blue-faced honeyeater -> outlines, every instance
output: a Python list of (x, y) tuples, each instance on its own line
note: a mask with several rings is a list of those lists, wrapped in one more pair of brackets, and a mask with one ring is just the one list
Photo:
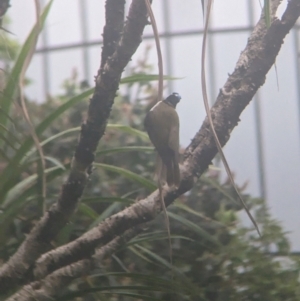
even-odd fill
[(156, 172), (159, 179), (166, 180), (167, 184), (170, 186), (174, 185), (178, 187), (180, 182), (179, 157), (179, 118), (175, 109), (181, 98), (178, 93), (173, 93), (162, 101), (160, 101), (150, 109), (146, 116), (144, 124), (150, 139), (158, 153), (157, 164), (157, 170)]

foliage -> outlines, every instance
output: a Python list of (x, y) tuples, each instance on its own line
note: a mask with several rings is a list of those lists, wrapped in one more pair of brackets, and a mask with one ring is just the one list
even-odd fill
[[(173, 256), (173, 264), (169, 264), (169, 248), (163, 215), (145, 226), (144, 231), (121, 248), (114, 256), (107, 258), (93, 274), (78, 280), (67, 288), (60, 299), (67, 300), (78, 298), (82, 300), (174, 300), (176, 295), (176, 300), (238, 300), (299, 300), (299, 260), (290, 255), (289, 243), (279, 223), (271, 218), (262, 200), (256, 200), (244, 195), (253, 210), (262, 230), (263, 236), (260, 240), (254, 230), (239, 223), (240, 206), (236, 204), (232, 187), (226, 182), (220, 184), (217, 172), (208, 171), (188, 194), (182, 196), (168, 209), (171, 225)], [(125, 80), (128, 85), (128, 94), (116, 97), (106, 134), (100, 143), (92, 175), (77, 212), (52, 243), (54, 247), (67, 243), (77, 238), (90, 228), (139, 199), (143, 198), (156, 187), (152, 179), (155, 159), (153, 149), (143, 131), (143, 122), (146, 111), (154, 104), (156, 92), (151, 81), (158, 77), (146, 75), (151, 71), (145, 58), (133, 71), (133, 75)], [(17, 87), (12, 86), (9, 92), (11, 99), (2, 125), (0, 168), (0, 258), (3, 263), (14, 253), (34, 224), (42, 215), (40, 200), (41, 186), (38, 170), (38, 157), (26, 124), (17, 106), (10, 106), (12, 102), (18, 103)], [(85, 118), (89, 96), (93, 91), (79, 83), (75, 72), (72, 77), (64, 82), (65, 94), (57, 97), (49, 97), (45, 103), (37, 104), (27, 99), (28, 107), (47, 160), (47, 208), (56, 201), (78, 138), (78, 127)]]
[[(168, 260), (169, 252), (163, 217), (161, 216), (150, 224), (144, 232), (130, 242), (113, 257), (105, 260), (102, 271), (96, 270), (94, 274), (73, 284), (70, 289), (80, 289), (82, 299), (85, 295), (106, 297), (107, 300), (131, 300), (133, 292), (139, 294), (170, 301), (175, 290), (182, 300), (298, 300), (298, 284), (299, 264), (298, 260), (289, 256), (289, 243), (277, 222), (264, 214), (265, 210), (263, 201), (248, 199), (248, 204), (252, 204), (256, 211), (256, 217), (263, 228), (263, 239), (259, 240), (254, 230), (239, 225), (236, 212), (241, 209), (234, 201), (232, 189), (228, 183), (220, 184), (215, 171), (209, 171), (199, 182), (189, 194), (181, 197), (169, 209), (173, 247), (174, 282), (170, 281), (172, 272)], [(77, 213), (53, 243), (58, 246), (76, 238), (88, 229), (136, 200), (144, 197), (155, 187), (152, 183), (155, 155), (149, 143), (139, 131), (143, 130), (143, 120), (146, 110), (151, 106), (152, 98), (147, 97), (151, 86), (149, 81), (147, 86), (142, 87), (136, 99), (118, 96), (111, 115), (110, 124), (120, 123), (128, 129), (135, 129), (136, 132), (121, 131), (119, 127), (109, 127), (100, 145), (93, 174)], [(48, 180), (47, 199), (47, 207), (55, 202), (77, 140), (78, 131), (66, 130), (77, 127), (84, 118), (87, 107), (87, 100), (82, 99), (48, 125), (40, 136), (42, 141), (50, 141), (44, 147), (49, 173), (55, 168)], [(26, 234), (41, 214), (38, 202), (39, 183), (36, 179), (20, 188), (22, 193), (18, 193), (2, 203), (1, 228), (1, 257), (4, 262), (16, 249)], [(70, 96), (84, 93), (73, 78), (73, 87), (66, 81), (66, 96), (50, 98), (43, 104), (28, 102), (31, 113), (37, 126), (69, 101)], [(18, 110), (13, 110), (11, 114), (15, 128), (19, 130), (13, 147), (6, 147), (7, 158), (11, 159), (26, 140), (26, 124), (20, 117)], [(13, 179), (11, 191), (37, 171), (36, 153), (33, 148), (22, 160), (22, 173)], [(122, 174), (119, 169), (131, 171), (137, 178)], [(281, 257), (275, 257), (269, 252), (270, 248), (274, 252), (279, 252)], [(9, 163), (2, 159), (2, 170)], [(64, 299), (69, 295), (71, 291), (65, 290)], [(163, 287), (157, 281), (165, 283)], [(113, 293), (107, 294), (114, 287)], [(65, 135), (58, 135), (65, 131)]]

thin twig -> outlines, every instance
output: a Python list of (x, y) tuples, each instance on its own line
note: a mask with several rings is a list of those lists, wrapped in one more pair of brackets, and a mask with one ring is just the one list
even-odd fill
[[(152, 27), (154, 34), (157, 52), (158, 63), (159, 73), (159, 78), (158, 97), (157, 101), (161, 101), (163, 98), (163, 62), (159, 36), (157, 25), (153, 11), (149, 0), (145, 0), (145, 2), (147, 6), (148, 13), (150, 18)], [(169, 250), (170, 262), (172, 266), (172, 246), (171, 239), (170, 224), (168, 215), (163, 196), (162, 179), (162, 175), (161, 171), (158, 177), (158, 186), (160, 199), (165, 220), (168, 237), (169, 243)]]
[(226, 158), (222, 149), (222, 147), (214, 127), (209, 105), (206, 87), (205, 65), (206, 43), (210, 15), (212, 3), (213, 0), (208, 0), (207, 7), (205, 23), (204, 30), (202, 47), (202, 51), (201, 64), (202, 64), (201, 71), (201, 79), (202, 91), (203, 99), (207, 116), (209, 121), (210, 127), (213, 134), (216, 145), (222, 161), (224, 165), (226, 171), (232, 185), (238, 197), (246, 212), (256, 229), (259, 235), (261, 236), (261, 234), (257, 224), (255, 220), (251, 214), (241, 195), (236, 186), (233, 176)]

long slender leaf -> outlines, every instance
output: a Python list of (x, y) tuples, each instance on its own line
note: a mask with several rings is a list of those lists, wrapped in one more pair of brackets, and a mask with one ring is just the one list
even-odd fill
[(89, 217), (90, 218), (94, 220), (98, 218), (99, 214), (92, 208), (86, 204), (81, 202), (80, 203), (78, 208), (79, 212), (83, 213), (84, 215)]
[(107, 202), (111, 203), (112, 202), (118, 202), (126, 204), (126, 205), (129, 204), (133, 203), (134, 201), (133, 199), (118, 197), (86, 197), (81, 200), (81, 202), (86, 203), (103, 202), (107, 203)]
[[(25, 190), (26, 190), (30, 187), (36, 183), (38, 176), (37, 174), (33, 174), (20, 182), (11, 189), (8, 193), (6, 197), (3, 201), (4, 201), (3, 205), (4, 207), (6, 206), (15, 199), (19, 196), (23, 194)], [(61, 167), (55, 167), (49, 168), (45, 170), (45, 173), (48, 174), (62, 168)]]
[[(157, 234), (155, 234), (149, 233), (152, 234), (147, 237), (138, 238), (140, 237), (135, 238), (126, 244), (125, 248), (126, 247), (133, 245), (138, 244), (142, 242), (148, 242), (160, 240), (167, 240), (169, 239), (168, 235), (163, 234), (165, 233)], [(171, 235), (170, 237), (173, 239), (179, 239), (191, 241), (195, 241), (193, 239), (180, 235)]]
[(264, 0), (264, 12), (265, 20), (267, 28), (269, 28), (271, 24), (271, 15), (270, 4), (270, 0)]
[(17, 142), (18, 144), (22, 144), (21, 143), (17, 137), (10, 131), (4, 126), (1, 124), (0, 123), (0, 128), (2, 128), (4, 132), (6, 132), (9, 137), (14, 139), (16, 143)]
[[(61, 132), (50, 137), (41, 142), (40, 143), (41, 146), (44, 146), (49, 143), (63, 136), (71, 133), (78, 132), (80, 131), (80, 127), (75, 127)], [(25, 160), (29, 158), (30, 156), (36, 152), (36, 148), (32, 148), (31, 150), (27, 152), (25, 156), (24, 156), (20, 162), (21, 162), (21, 164), (25, 162)]]
[(214, 244), (215, 245), (220, 247), (221, 245), (221, 243), (206, 231), (200, 227), (196, 224), (190, 221), (183, 217), (171, 212), (167, 212), (168, 216), (173, 219), (179, 222), (197, 234), (202, 238)]
[(107, 129), (117, 129), (129, 134), (131, 134), (141, 138), (142, 139), (146, 141), (150, 141), (148, 136), (145, 132), (132, 128), (133, 127), (117, 124), (108, 124), (107, 127)]
[[(10, 221), (20, 212), (22, 212), (23, 208), (29, 204), (30, 203), (38, 199), (40, 197), (37, 195), (32, 195), (32, 193), (24, 193), (19, 197), (18, 202), (15, 202), (11, 204), (8, 208), (5, 208), (0, 216), (0, 225), (10, 225)], [(0, 233), (4, 231), (3, 230), (1, 226), (0, 229)]]
[(96, 152), (96, 155), (100, 156), (101, 155), (109, 155), (119, 153), (135, 151), (149, 152), (153, 152), (154, 150), (154, 148), (153, 147), (137, 146), (127, 146), (129, 147), (124, 147), (112, 148), (104, 150), (100, 150)]
[[(152, 287), (148, 286), (135, 285), (129, 286), (130, 285), (125, 285), (123, 286), (99, 286), (87, 289), (82, 289), (82, 290), (66, 294), (65, 295), (61, 297), (56, 299), (58, 301), (68, 300), (76, 298), (87, 295), (88, 293), (101, 292), (107, 292), (107, 294), (128, 294), (127, 290), (145, 291), (156, 292), (161, 292), (159, 291), (168, 292), (172, 292), (172, 290), (168, 288), (153, 286)], [(158, 300), (154, 298), (155, 299), (147, 299), (150, 300)], [(121, 292), (117, 292), (120, 291), (121, 289)]]
[[(34, 199), (36, 195), (36, 189), (35, 185), (31, 185), (30, 187), (26, 189), (23, 193), (14, 199), (11, 200), (11, 202), (5, 204), (5, 206), (1, 206), (3, 213), (0, 217), (0, 224), (8, 224), (10, 219), (18, 214), (23, 207), (23, 203), (28, 201), (26, 200), (32, 201), (33, 197)], [(46, 173), (47, 181), (48, 182), (49, 182), (58, 177), (62, 175), (64, 171), (60, 168), (52, 168), (52, 172)], [(3, 230), (0, 226), (0, 232)]]
[(200, 181), (211, 186), (215, 188), (221, 193), (222, 193), (224, 197), (234, 203), (239, 205), (239, 204), (235, 199), (235, 198), (230, 195), (222, 185), (215, 180), (211, 178), (204, 176), (203, 175), (200, 179)]
[[(33, 145), (33, 140), (29, 137), (22, 145), (14, 157), (8, 165), (0, 176), (0, 191), (4, 196), (10, 188), (15, 184), (14, 177), (22, 171), (22, 166), (19, 165), (24, 163), (26, 159), (33, 154), (37, 150), (34, 148), (30, 150)], [(118, 124), (108, 124), (107, 127), (109, 129), (115, 129), (130, 134), (135, 135), (143, 139), (148, 141), (149, 139), (146, 133), (130, 127)], [(36, 130), (37, 134), (41, 134), (47, 127), (51, 122), (55, 120), (56, 116), (62, 113), (62, 111), (54, 112), (39, 125)], [(64, 135), (72, 133), (77, 131), (79, 132), (81, 128), (77, 127), (72, 129), (67, 130), (52, 136), (40, 143), (43, 146), (52, 141)], [(86, 94), (81, 94), (79, 98), (75, 98), (71, 99), (71, 103), (81, 100), (81, 97), (86, 97)], [(69, 102), (68, 105), (69, 108)]]
[[(36, 42), (35, 41), (36, 31), (39, 29), (36, 24), (32, 29), (22, 48), (13, 68), (11, 73), (7, 84), (3, 92), (1, 99), (1, 109), (6, 114), (0, 113), (0, 123), (5, 127), (9, 119), (7, 117), (9, 114), (10, 109), (15, 92), (18, 86), (18, 82), (20, 74), (27, 56), (32, 48), (32, 44)], [(46, 6), (40, 18), (40, 28), (41, 30), (45, 22), (47, 16), (50, 10), (53, 0), (51, 0)], [(0, 143), (1, 146), (1, 140)]]
[[(0, 175), (0, 191), (4, 194), (14, 185), (14, 181), (10, 180), (20, 173), (20, 164), (19, 164), (24, 157), (33, 145), (34, 143), (32, 137), (28, 137), (23, 143), (15, 155), (12, 159), (10, 164), (6, 167)], [(63, 113), (68, 109), (92, 94), (92, 89), (90, 89), (72, 98), (58, 108), (42, 121), (36, 128), (36, 133), (39, 137), (50, 125), (55, 120)]]
[(180, 202), (175, 202), (174, 205), (176, 207), (192, 214), (201, 218), (201, 219), (213, 224), (214, 224), (220, 228), (222, 228), (226, 227), (225, 225), (217, 221), (211, 219), (207, 217), (201, 213), (184, 204)]
[(67, 169), (65, 167), (60, 161), (53, 157), (47, 156), (45, 156), (45, 160), (49, 161), (50, 162), (55, 166), (59, 167), (63, 170)]
[(146, 254), (157, 262), (161, 264), (169, 269), (173, 270), (174, 271), (185, 278), (186, 276), (175, 266), (171, 264), (166, 260), (157, 254), (156, 254), (150, 250), (141, 246), (142, 245), (136, 245), (134, 246), (138, 248), (141, 250)]
[(5, 159), (6, 162), (9, 163), (11, 162), (10, 158), (9, 158), (4, 150), (0, 148), (0, 158), (1, 156), (4, 160)]
[(151, 274), (146, 274), (130, 272), (107, 272), (103, 273), (97, 273), (90, 276), (92, 278), (97, 278), (101, 279), (102, 278), (106, 278), (109, 276), (113, 276), (114, 278), (118, 277), (122, 278), (126, 278), (135, 279), (142, 282), (144, 281), (147, 283), (169, 287), (172, 288), (173, 284), (172, 280), (171, 280)]
[(133, 246), (129, 246), (128, 249), (136, 255), (141, 258), (147, 262), (152, 264), (156, 265), (158, 264), (148, 258), (139, 251)]
[(151, 274), (146, 274), (127, 272), (106, 272), (104, 273), (91, 275), (90, 277), (99, 279), (108, 277), (112, 276), (115, 278), (119, 277), (124, 278), (122, 277), (133, 279), (135, 284), (137, 282), (145, 283), (148, 285), (153, 285), (153, 286), (169, 288), (177, 291), (181, 293), (186, 293), (190, 294), (195, 293), (195, 295), (199, 295), (199, 289), (194, 286), (193, 284), (181, 277), (179, 280), (173, 279), (164, 278)]
[(146, 188), (152, 191), (156, 189), (156, 185), (151, 181), (137, 174), (123, 168), (118, 167), (106, 164), (100, 163), (94, 163), (94, 166), (102, 168), (109, 171), (117, 173), (122, 176), (123, 176), (128, 179), (136, 182), (142, 185)]
[(10, 141), (10, 138), (9, 138), (4, 134), (0, 132), (0, 140), (4, 142), (14, 150), (17, 150), (13, 143), (13, 142)]
[(120, 206), (120, 203), (116, 202), (117, 203), (114, 203), (109, 206), (99, 215), (97, 217), (93, 223), (89, 226), (89, 229), (93, 228), (95, 226), (103, 221), (103, 220), (112, 215), (112, 213), (116, 211)]
[[(124, 84), (140, 82), (144, 82), (155, 81), (159, 80), (159, 75), (157, 74), (149, 74), (141, 73), (137, 73), (135, 74), (121, 79), (121, 83)], [(167, 76), (169, 75), (164, 75), (163, 78), (165, 80), (175, 80), (182, 79), (182, 78)]]
[[(121, 152), (140, 151), (153, 151), (154, 149), (153, 147), (137, 146), (129, 146), (127, 147), (122, 147), (109, 149), (105, 150), (101, 150), (97, 151), (97, 155), (105, 155), (117, 153)], [(137, 130), (130, 127), (117, 124), (108, 124), (106, 129), (117, 129), (126, 133), (132, 134), (142, 138), (145, 139), (144, 135), (145, 133)], [(80, 131), (80, 127), (76, 127), (61, 132), (50, 137), (41, 142), (41, 146), (43, 146), (65, 135), (75, 133)], [(22, 163), (29, 157), (34, 153), (36, 152), (36, 148), (32, 148), (23, 158), (20, 163)]]
[(130, 297), (136, 299), (138, 299), (138, 301), (142, 300), (157, 301), (161, 301), (161, 298), (153, 297), (145, 295), (129, 293), (125, 292), (109, 293), (111, 292), (104, 292), (101, 294), (116, 295), (127, 297)]

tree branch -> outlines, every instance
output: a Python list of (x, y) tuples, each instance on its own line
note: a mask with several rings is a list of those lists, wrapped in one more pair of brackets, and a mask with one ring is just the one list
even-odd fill
[[(240, 114), (247, 106), (260, 86), (263, 85), (267, 73), (274, 63), (285, 37), (293, 26), (300, 14), (300, 0), (291, 0), (281, 20), (275, 18), (267, 31), (263, 14), (249, 39), (246, 48), (241, 54), (234, 71), (220, 91), (216, 102), (211, 110), (215, 129), (222, 145), (226, 144), (234, 127), (238, 124)], [(124, 231), (154, 218), (162, 210), (158, 190), (145, 199), (114, 215), (96, 227), (87, 232), (76, 240), (66, 245), (44, 254), (36, 263), (35, 276), (41, 278), (61, 267), (92, 255), (97, 246), (105, 245), (116, 235), (121, 235)], [(185, 159), (181, 173), (182, 177), (181, 186), (177, 189), (166, 187), (163, 192), (166, 206), (172, 203), (177, 197), (191, 189), (194, 183), (207, 168), (211, 161), (217, 153), (217, 149), (207, 118), (185, 152)], [(279, 5), (279, 0), (274, 1)]]
[(142, 227), (138, 227), (126, 231), (124, 235), (116, 237), (103, 247), (96, 250), (95, 254), (89, 259), (84, 259), (63, 268), (57, 270), (42, 280), (31, 283), (25, 286), (19, 291), (8, 299), (6, 301), (28, 301), (51, 300), (59, 296), (62, 291), (70, 284), (72, 280), (88, 275), (94, 270), (101, 267), (101, 262), (114, 253), (125, 243), (142, 231)]
[(147, 23), (147, 9), (143, 1), (137, 0), (133, 0), (131, 5), (126, 23), (123, 31), (123, 35), (113, 55), (107, 59), (102, 72), (98, 72), (96, 79), (96, 85), (94, 94), (90, 102), (87, 121), (82, 125), (80, 139), (73, 158), (70, 173), (66, 182), (63, 186), (57, 203), (50, 208), (32, 230), (15, 254), (11, 257), (9, 261), (1, 267), (0, 274), (0, 290), (3, 294), (18, 284), (29, 282), (31, 278), (31, 268), (36, 259), (42, 254), (51, 248), (51, 241), (65, 224), (77, 206), (78, 201), (82, 194), (90, 171), (90, 167), (94, 159), (94, 153), (99, 141), (104, 133), (115, 95), (118, 89), (121, 76), (123, 70), (135, 52), (141, 41), (144, 28)]
[(105, 8), (106, 14), (106, 23), (103, 30), (103, 43), (101, 59), (100, 74), (103, 69), (108, 58), (113, 55), (118, 45), (123, 27), (124, 23), (124, 16), (125, 0), (106, 0)]
[(8, 9), (11, 5), (10, 4), (10, 0), (0, 0), (0, 19), (2, 19), (6, 13)]

